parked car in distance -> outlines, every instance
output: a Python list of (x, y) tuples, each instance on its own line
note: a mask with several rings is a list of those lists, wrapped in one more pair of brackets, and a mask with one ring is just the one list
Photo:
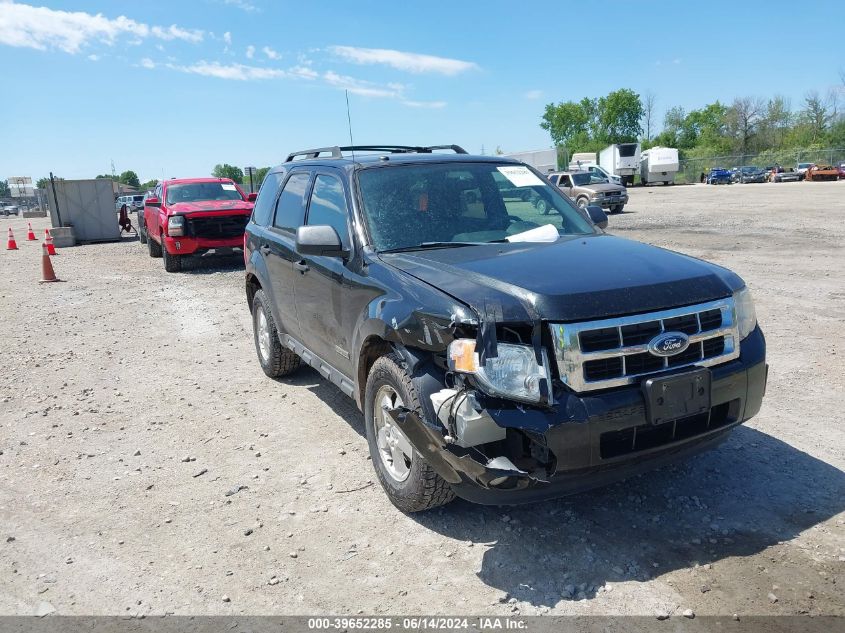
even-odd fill
[(2, 207), (2, 211), (4, 216), (15, 215), (19, 215), (20, 210), (18, 205), (6, 205)]
[(804, 180), (809, 181), (836, 181), (839, 177), (839, 169), (831, 165), (813, 165), (805, 171)]
[[(537, 170), (503, 156), (469, 156), (456, 145), (448, 155), (439, 147), (361, 146), (314, 149), (292, 154), (266, 176), (245, 234), (246, 292), (258, 362), (268, 377), (290, 376), (302, 363), (313, 366), (361, 408), (372, 466), (390, 501), (403, 512), (422, 511), (447, 503), (455, 496), (493, 505), (539, 501), (606, 484), (700, 452), (725, 441), (732, 429), (759, 412), (766, 384), (765, 344), (747, 287), (736, 273), (702, 260), (603, 233), (587, 218), (603, 213), (594, 207), (579, 209)], [(286, 423), (283, 442), (296, 447), (322, 441), (300, 425)], [(544, 199), (551, 211), (543, 216), (529, 199)]]
[(774, 166), (769, 174), (768, 182), (798, 182), (801, 178), (797, 171), (796, 171), (791, 168), (785, 168), (781, 166)]
[(555, 172), (547, 175), (548, 180), (564, 192), (579, 208), (585, 208), (589, 205), (595, 205), (608, 209), (612, 214), (621, 213), (629, 198), (627, 190), (624, 186), (609, 182), (601, 173), (586, 171), (568, 171), (564, 172)]
[(732, 175), (730, 171), (724, 168), (711, 168), (706, 178), (706, 183), (711, 185), (722, 184), (731, 184), (732, 180)]
[(845, 180), (845, 162), (841, 162), (837, 167), (837, 169), (839, 176), (839, 180)]
[(249, 220), (256, 194), (247, 194), (231, 180), (226, 178), (188, 178), (163, 181), (156, 186), (152, 195), (145, 197), (143, 219), (139, 226), (140, 240), (147, 245), (151, 257), (163, 257), (166, 272), (176, 272), (181, 270), (184, 257), (203, 253), (211, 250), (220, 251), (243, 248), (244, 228)]
[(766, 182), (768, 173), (759, 167), (751, 166), (744, 166), (742, 167), (738, 167), (733, 173), (733, 182), (736, 182), (744, 184), (749, 183), (761, 183)]
[(802, 162), (797, 164), (796, 172), (798, 173), (800, 179), (804, 179), (806, 173), (810, 168), (814, 166), (814, 163), (810, 162)]

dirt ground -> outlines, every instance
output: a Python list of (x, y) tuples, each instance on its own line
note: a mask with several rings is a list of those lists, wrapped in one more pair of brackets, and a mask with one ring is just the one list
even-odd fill
[[(13, 226), (20, 250), (0, 252), (0, 613), (117, 614), (678, 614), (845, 614), (845, 271), (845, 182), (636, 188), (623, 215), (611, 217), (609, 231), (704, 258), (735, 269), (752, 288), (769, 347), (769, 386), (762, 411), (718, 449), (683, 463), (603, 489), (548, 503), (506, 508), (474, 506), (461, 501), (429, 514), (406, 516), (395, 510), (374, 480), (360, 415), (348, 398), (307, 368), (290, 380), (267, 380), (256, 361), (239, 257), (205, 257), (180, 274), (168, 274), (133, 237), (116, 243), (61, 249), (52, 262), (63, 283), (40, 285), (40, 247), (26, 240), (26, 220), (0, 218), (1, 233)], [(40, 236), (47, 221), (32, 221)]]

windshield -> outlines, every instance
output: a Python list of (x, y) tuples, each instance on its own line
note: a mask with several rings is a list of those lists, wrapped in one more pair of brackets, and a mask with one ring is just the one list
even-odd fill
[(586, 186), (594, 184), (607, 184), (608, 182), (607, 178), (598, 173), (573, 173), (571, 176), (575, 186)]
[(169, 204), (188, 202), (222, 200), (243, 200), (242, 196), (234, 184), (223, 182), (199, 182), (197, 183), (171, 184), (167, 186), (166, 202)]
[(485, 163), (448, 163), (385, 166), (360, 170), (358, 180), (365, 218), (373, 246), (380, 251), (412, 247), (425, 243), (481, 243), (501, 240), (543, 225), (552, 225), (559, 235), (594, 233), (594, 227), (557, 189), (522, 165)]

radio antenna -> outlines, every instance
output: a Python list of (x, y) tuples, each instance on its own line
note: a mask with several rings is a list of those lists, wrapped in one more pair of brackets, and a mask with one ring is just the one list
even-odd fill
[(352, 156), (353, 162), (355, 161), (354, 146), (353, 136), (352, 131), (351, 118), (349, 104), (348, 94), (348, 90), (345, 90), (346, 105), (347, 111), (348, 126), (350, 139), (350, 144), (352, 147)]

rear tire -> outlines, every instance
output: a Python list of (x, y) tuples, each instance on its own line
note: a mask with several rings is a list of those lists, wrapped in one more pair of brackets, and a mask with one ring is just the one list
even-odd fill
[(151, 237), (147, 235), (147, 242), (148, 250), (150, 257), (155, 258), (162, 257), (162, 246)]
[[(412, 447), (410, 456), (395, 447), (391, 454), (389, 446), (395, 446), (398, 438), (401, 445), (408, 441), (382, 408), (388, 401), (396, 406), (400, 404), (423, 416), (417, 393), (403, 359), (396, 352), (376, 359), (369, 373), (366, 384), (364, 408), (366, 433), (371, 457), (376, 474), (390, 501), (401, 511), (407, 513), (424, 511), (446, 504), (454, 499), (454, 493), (448, 483), (440, 477)], [(391, 456), (401, 455), (403, 463), (393, 462)]]
[(267, 298), (263, 290), (258, 290), (253, 298), (252, 307), (254, 340), (259, 361), (263, 371), (268, 377), (275, 378), (286, 376), (294, 372), (299, 368), (301, 360), (294, 352), (282, 346), (272, 315)]
[(139, 242), (142, 244), (147, 244), (148, 242), (148, 238), (144, 229), (143, 225), (139, 225), (138, 230)]
[(170, 254), (164, 246), (161, 247), (163, 258), (165, 271), (172, 273), (179, 272), (182, 270), (183, 256)]

